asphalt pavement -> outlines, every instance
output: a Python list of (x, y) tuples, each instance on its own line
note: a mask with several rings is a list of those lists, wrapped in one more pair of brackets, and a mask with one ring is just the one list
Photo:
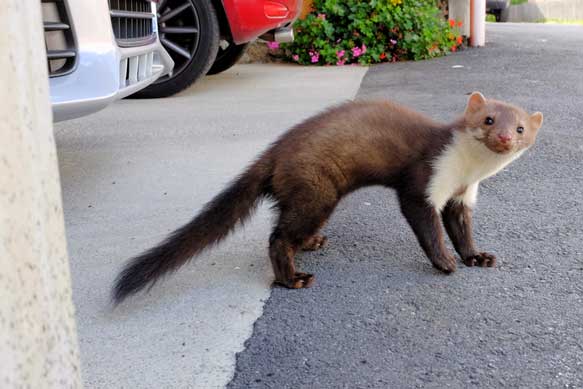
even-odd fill
[(381, 97), (397, 100), (441, 120), (449, 120), (462, 111), (468, 94), (474, 91), (545, 113), (545, 121), (536, 146), (504, 171), (482, 184), (474, 219), (478, 246), (499, 256), (497, 269), (468, 268), (460, 263), (457, 272), (448, 276), (436, 272), (422, 253), (412, 232), (399, 212), (393, 192), (380, 188), (363, 189), (343, 200), (324, 231), (329, 236), (329, 245), (321, 251), (300, 256), (300, 269), (316, 274), (317, 281), (311, 289), (293, 290), (274, 288), (244, 350), (237, 355), (236, 372), (228, 388), (583, 388), (583, 26), (508, 24), (487, 24), (487, 47), (467, 50), (435, 60), (371, 66), (359, 90), (358, 98)]

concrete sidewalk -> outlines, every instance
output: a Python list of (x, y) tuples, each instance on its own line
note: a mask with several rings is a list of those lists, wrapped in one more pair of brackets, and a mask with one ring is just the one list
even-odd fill
[(113, 312), (109, 303), (109, 293), (112, 282), (124, 261), (155, 244), (169, 232), (187, 221), (261, 150), (287, 128), (328, 105), (353, 97), (366, 70), (358, 67), (334, 68), (306, 68), (276, 65), (242, 65), (218, 76), (208, 77), (198, 85), (173, 98), (154, 100), (126, 100), (90, 117), (58, 124), (56, 130), (81, 351), (84, 381), (87, 388), (149, 388), (222, 387), (232, 378), (236, 352), (242, 350), (244, 341), (251, 335), (252, 324), (261, 313), (273, 277), (266, 250), (270, 226), (270, 214), (264, 205), (245, 228), (217, 249), (210, 251), (146, 294), (129, 300)]

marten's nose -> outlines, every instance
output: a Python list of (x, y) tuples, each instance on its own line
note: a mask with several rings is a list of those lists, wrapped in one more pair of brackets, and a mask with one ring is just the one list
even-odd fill
[(498, 139), (503, 143), (507, 143), (511, 141), (512, 139), (512, 138), (511, 134), (504, 132), (506, 133), (498, 133)]

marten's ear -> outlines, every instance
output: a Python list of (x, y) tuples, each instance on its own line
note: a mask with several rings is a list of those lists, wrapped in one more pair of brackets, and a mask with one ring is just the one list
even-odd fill
[(537, 130), (542, 126), (543, 120), (543, 114), (540, 112), (534, 112), (530, 117), (530, 121), (535, 130)]
[(477, 92), (473, 92), (469, 98), (466, 109), (466, 113), (474, 113), (476, 112), (485, 105), (486, 101), (485, 97), (481, 93), (476, 91)]

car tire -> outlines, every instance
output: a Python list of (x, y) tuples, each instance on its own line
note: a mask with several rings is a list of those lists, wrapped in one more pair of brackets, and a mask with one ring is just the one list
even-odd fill
[(499, 22), (508, 22), (509, 18), (509, 7), (505, 8), (500, 11)]
[(219, 48), (217, 55), (213, 64), (207, 74), (212, 75), (220, 73), (230, 68), (237, 63), (244, 54), (248, 45), (249, 44), (245, 44), (237, 45), (231, 42), (230, 42), (226, 49)]
[(496, 22), (500, 22), (501, 16), (501, 10), (499, 9), (495, 9), (497, 10), (493, 10), (490, 12), (494, 15), (495, 19)]
[(185, 89), (207, 73), (215, 61), (219, 46), (220, 33), (218, 19), (214, 8), (210, 1), (204, 0), (168, 0), (162, 3), (162, 7), (159, 9), (158, 26), (160, 41), (175, 62), (175, 66), (172, 74), (161, 77), (149, 86), (131, 96), (133, 98), (157, 98), (171, 96)]

